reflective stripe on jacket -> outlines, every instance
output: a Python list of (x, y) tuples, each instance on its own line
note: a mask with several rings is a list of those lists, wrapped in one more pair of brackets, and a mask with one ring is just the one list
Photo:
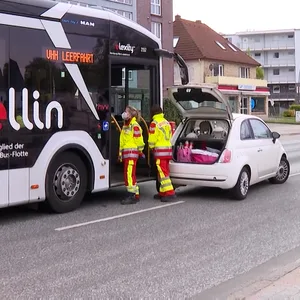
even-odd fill
[(121, 155), (123, 160), (124, 159), (138, 159), (139, 155), (139, 153), (143, 151), (145, 143), (144, 142), (142, 133), (142, 129), (140, 126), (137, 122), (135, 117), (133, 117), (130, 121), (124, 124), (121, 132), (120, 136), (119, 155)]
[(172, 146), (171, 144), (172, 130), (171, 126), (168, 121), (164, 118), (164, 114), (160, 113), (153, 116), (153, 120), (150, 125), (149, 130), (149, 136), (148, 143), (150, 148), (153, 149), (153, 153), (155, 158), (166, 159), (171, 159), (172, 157)]

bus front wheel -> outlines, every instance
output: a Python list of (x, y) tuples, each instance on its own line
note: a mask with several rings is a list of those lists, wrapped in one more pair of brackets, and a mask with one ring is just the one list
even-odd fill
[(46, 204), (49, 209), (56, 213), (64, 213), (72, 211), (79, 207), (85, 195), (87, 188), (87, 170), (83, 162), (79, 156), (72, 152), (64, 152), (58, 155), (51, 164), (48, 169), (46, 177)]

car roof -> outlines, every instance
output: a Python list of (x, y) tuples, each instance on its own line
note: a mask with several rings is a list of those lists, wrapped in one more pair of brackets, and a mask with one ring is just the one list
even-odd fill
[(245, 119), (253, 118), (258, 119), (262, 119), (254, 115), (245, 114), (237, 113), (232, 113), (234, 121), (235, 120), (240, 118)]

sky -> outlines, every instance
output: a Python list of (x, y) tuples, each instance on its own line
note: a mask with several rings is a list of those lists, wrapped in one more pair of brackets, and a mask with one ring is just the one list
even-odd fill
[(255, 30), (295, 29), (300, 29), (300, 0), (286, 0), (282, 1), (278, 0), (208, 0), (173, 0), (173, 12), (174, 16), (178, 14), (183, 18), (194, 21), (196, 20), (200, 20), (219, 33), (228, 34), (232, 34), (240, 31)]

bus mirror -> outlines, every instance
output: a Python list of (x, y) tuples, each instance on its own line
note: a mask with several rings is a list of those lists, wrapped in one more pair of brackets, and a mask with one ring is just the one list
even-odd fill
[(189, 79), (188, 68), (184, 60), (178, 53), (174, 53), (174, 58), (180, 69), (180, 73), (181, 81), (182, 85), (185, 85), (189, 83)]
[(163, 49), (155, 49), (155, 51), (158, 55), (162, 57), (173, 58), (179, 66), (180, 72), (181, 81), (182, 85), (185, 85), (189, 83), (189, 79), (188, 68), (183, 58), (177, 53), (173, 53), (167, 50)]
[(163, 49), (154, 49), (155, 53), (157, 53), (158, 56), (169, 58), (173, 58), (174, 57), (174, 53), (171, 52), (167, 50)]

